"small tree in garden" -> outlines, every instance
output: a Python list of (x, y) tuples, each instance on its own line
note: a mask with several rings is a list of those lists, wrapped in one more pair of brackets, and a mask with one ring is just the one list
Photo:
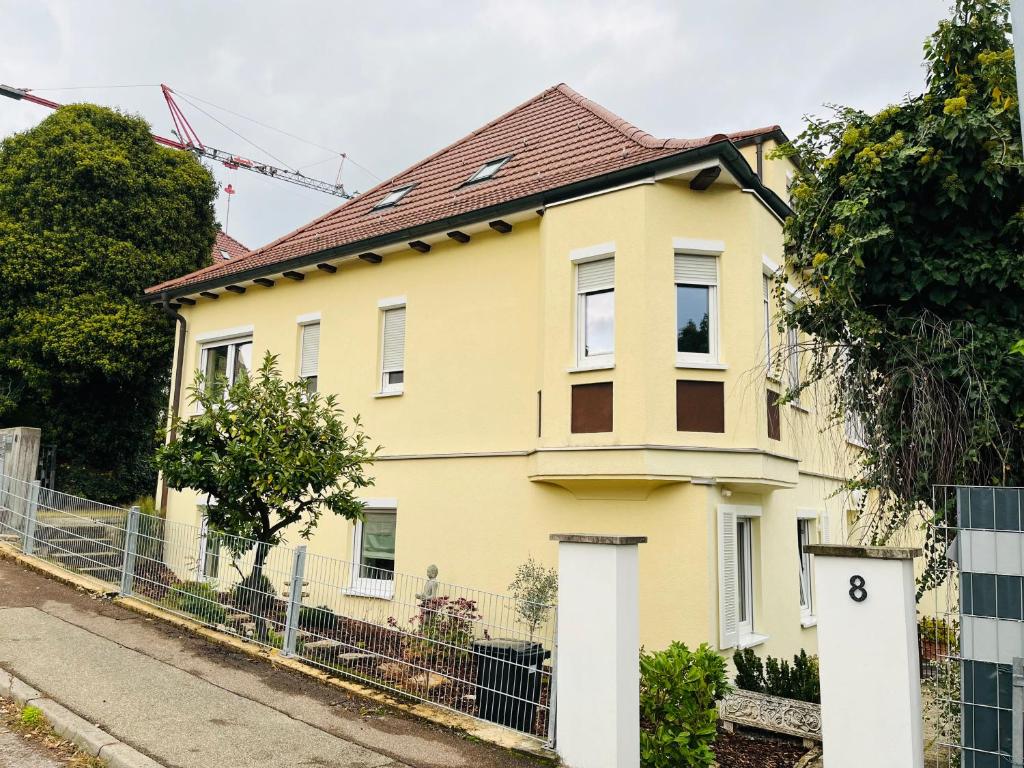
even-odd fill
[(558, 583), (557, 569), (547, 568), (537, 562), (530, 556), (517, 570), (514, 578), (508, 588), (516, 600), (517, 619), (528, 627), (531, 642), (538, 628), (547, 620), (557, 595)]
[(243, 373), (229, 389), (223, 380), (211, 381), (198, 372), (190, 397), (200, 408), (200, 414), (175, 421), (178, 439), (158, 450), (157, 463), (171, 488), (192, 488), (217, 500), (206, 509), (210, 526), (227, 535), (222, 542), (237, 559), (255, 547), (254, 565), (236, 594), (242, 598), (271, 594), (271, 586), (262, 571), (271, 547), (281, 542), (285, 528), (297, 525), (299, 536), (308, 540), (325, 511), (351, 520), (361, 517), (363, 506), (354, 493), (373, 483), (365, 472), (376, 456), (357, 416), (348, 423), (334, 396), (308, 392), (303, 382), (283, 380), (275, 356), (268, 353), (259, 369), (250, 374)]

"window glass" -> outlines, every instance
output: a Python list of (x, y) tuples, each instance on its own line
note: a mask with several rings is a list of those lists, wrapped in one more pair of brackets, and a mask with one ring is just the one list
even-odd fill
[(677, 352), (710, 354), (710, 290), (709, 286), (677, 285)]
[(810, 563), (810, 556), (804, 552), (804, 547), (809, 543), (809, 521), (804, 519), (797, 522), (800, 589), (800, 605), (803, 612), (809, 614), (812, 609)]
[(223, 346), (212, 347), (206, 348), (206, 361), (204, 372), (206, 379), (206, 385), (208, 389), (212, 388), (217, 380), (223, 379), (227, 378), (229, 346), (224, 344)]
[(230, 381), (233, 385), (238, 378), (239, 373), (243, 370), (247, 372), (251, 370), (252, 344), (251, 340), (234, 344), (233, 374)]
[(614, 290), (608, 290), (584, 295), (585, 325), (585, 356), (590, 357), (595, 355), (610, 354), (614, 351)]
[(389, 581), (393, 580), (395, 553), (396, 512), (392, 511), (373, 511), (369, 510), (364, 513), (364, 519), (361, 526), (360, 553), (360, 578)]
[(749, 519), (739, 518), (736, 523), (737, 547), (738, 616), (741, 631), (750, 633), (752, 626), (753, 607), (751, 539), (751, 523)]

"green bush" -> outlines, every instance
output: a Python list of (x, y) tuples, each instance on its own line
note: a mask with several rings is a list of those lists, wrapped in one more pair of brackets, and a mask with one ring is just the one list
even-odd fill
[(341, 627), (341, 617), (333, 612), (327, 605), (317, 607), (303, 606), (299, 609), (298, 622), (299, 629), (320, 635), (337, 632)]
[(761, 660), (751, 648), (734, 652), (733, 660), (737, 671), (735, 679), (736, 686), (741, 689), (782, 697), (815, 703), (820, 703), (820, 686), (817, 656), (809, 656), (804, 649), (794, 656), (792, 665), (787, 661), (768, 656), (763, 665)]
[(221, 624), (225, 622), (226, 612), (216, 592), (209, 584), (202, 582), (182, 582), (170, 590), (164, 601), (168, 606), (189, 614), (208, 624)]
[(645, 768), (670, 768), (711, 766), (714, 761), (713, 745), (717, 732), (717, 703), (729, 690), (724, 660), (705, 643), (692, 653), (685, 644), (674, 642), (665, 650), (649, 654), (640, 651), (640, 675), (641, 765)]

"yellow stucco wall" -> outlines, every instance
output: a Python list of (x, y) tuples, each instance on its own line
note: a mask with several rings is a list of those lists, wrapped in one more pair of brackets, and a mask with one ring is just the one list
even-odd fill
[[(531, 555), (553, 564), (558, 553), (548, 534), (569, 531), (644, 534), (651, 540), (641, 548), (641, 637), (647, 648), (662, 647), (672, 640), (718, 643), (717, 504), (755, 504), (764, 510), (756, 525), (755, 631), (768, 636), (763, 649), (777, 655), (815, 646), (815, 630), (800, 627), (796, 510), (827, 511), (835, 541), (844, 534), (843, 498), (831, 496), (850, 457), (840, 435), (819, 433), (824, 420), (807, 397), (803, 409), (783, 406), (781, 442), (766, 436), (762, 257), (782, 263), (781, 223), (754, 196), (726, 184), (695, 193), (684, 182), (654, 181), (562, 204), (517, 221), (510, 235), (482, 230), (465, 246), (441, 238), (426, 255), (404, 248), (375, 265), (350, 259), (331, 275), (313, 269), (301, 283), (279, 278), (273, 288), (250, 286), (244, 295), (227, 294), (186, 308), (185, 372), (197, 369), (201, 335), (252, 325), (255, 361), (273, 350), (287, 375), (297, 375), (301, 314), (321, 313), (319, 389), (338, 394), (345, 411), (358, 414), (382, 453), (368, 497), (397, 499), (396, 570), (417, 575), (436, 562), (443, 580), (503, 593), (517, 565)], [(674, 237), (725, 241), (719, 264), (722, 370), (675, 367)], [(611, 370), (575, 372), (575, 286), (570, 251), (615, 242), (616, 356)], [(374, 397), (379, 388), (380, 299), (402, 296), (407, 304), (405, 392), (399, 397)], [(725, 434), (676, 432), (675, 381), (682, 378), (725, 382)], [(570, 433), (571, 385), (614, 381), (614, 431), (607, 433)], [(352, 525), (340, 519), (324, 519), (309, 546), (311, 552), (348, 560), (352, 551)], [(196, 524), (200, 515), (193, 492), (170, 492), (168, 519)]]

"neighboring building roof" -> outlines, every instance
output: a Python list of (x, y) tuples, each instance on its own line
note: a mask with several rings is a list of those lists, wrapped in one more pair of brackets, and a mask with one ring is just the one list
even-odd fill
[(214, 265), (227, 261), (239, 258), (249, 253), (249, 249), (237, 240), (218, 229), (212, 254)]
[[(261, 248), (147, 289), (150, 294), (168, 291), (181, 294), (184, 287), (225, 283), (234, 275), (252, 276), (255, 271), (328, 250), (341, 249), (464, 215), (530, 199), (547, 192), (710, 145), (742, 143), (772, 134), (785, 140), (778, 125), (729, 134), (717, 134), (694, 139), (658, 139), (585, 98), (563, 83), (547, 90), (331, 212)], [(486, 163), (507, 157), (506, 161), (487, 179), (467, 183)], [(387, 195), (412, 184), (412, 188), (393, 205), (380, 206)]]

